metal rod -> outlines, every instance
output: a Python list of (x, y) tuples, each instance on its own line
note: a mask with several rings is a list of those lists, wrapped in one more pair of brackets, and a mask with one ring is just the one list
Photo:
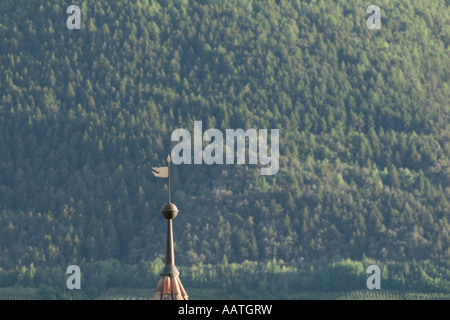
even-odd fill
[(174, 256), (173, 237), (172, 223), (172, 219), (168, 219), (167, 226), (167, 234), (166, 253), (166, 265), (175, 265)]
[(170, 156), (167, 157), (168, 165), (168, 202), (171, 203), (170, 185)]

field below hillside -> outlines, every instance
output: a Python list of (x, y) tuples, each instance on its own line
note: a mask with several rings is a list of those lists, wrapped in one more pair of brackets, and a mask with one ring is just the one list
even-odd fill
[[(359, 290), (343, 292), (291, 292), (289, 300), (450, 300), (450, 294), (446, 293), (428, 292), (406, 292), (387, 290), (380, 290), (375, 291), (367, 290)], [(268, 300), (277, 300), (281, 298), (275, 293), (271, 293), (267, 292), (263, 294), (258, 291), (249, 291), (244, 294), (233, 295), (229, 294), (224, 295), (220, 289), (208, 289), (206, 290), (193, 288), (188, 292), (191, 300), (257, 300), (261, 299)], [(154, 289), (117, 289), (113, 288), (104, 292), (94, 300), (150, 300), (153, 295)], [(43, 299), (40, 295), (38, 289), (32, 288), (12, 288), (0, 288), (0, 300), (38, 300)], [(66, 299), (90, 299), (77, 292), (73, 292), (74, 294), (68, 294)]]

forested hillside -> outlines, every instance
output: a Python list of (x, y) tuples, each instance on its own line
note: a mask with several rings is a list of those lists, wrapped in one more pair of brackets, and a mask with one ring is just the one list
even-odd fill
[(66, 2), (54, 1), (2, 0), (0, 4), (0, 272), (28, 268), (52, 267), (65, 268), (68, 264), (113, 259), (131, 265), (160, 258), (165, 251), (165, 222), (159, 211), (166, 200), (166, 181), (152, 176), (151, 166), (161, 166), (174, 144), (170, 139), (172, 131), (179, 128), (193, 129), (193, 120), (202, 120), (204, 128), (280, 129), (280, 170), (275, 176), (261, 176), (255, 165), (173, 165), (172, 196), (180, 211), (174, 223), (177, 266), (231, 262), (284, 260), (292, 263), (325, 264), (336, 259), (361, 260), (367, 258), (383, 263), (429, 260), (447, 270), (450, 257), (450, 50), (450, 1), (376, 0), (382, 11), (382, 25), (380, 31), (366, 28), (367, 2), (361, 1), (158, 0), (73, 1), (81, 7), (81, 30), (67, 30)]

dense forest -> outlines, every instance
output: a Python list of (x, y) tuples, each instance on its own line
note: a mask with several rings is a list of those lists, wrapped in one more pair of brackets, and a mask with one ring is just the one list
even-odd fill
[[(329, 268), (337, 263), (357, 264), (369, 260), (385, 268), (394, 268), (398, 277), (436, 281), (435, 290), (450, 291), (450, 50), (450, 1), (380, 0), (382, 24), (380, 31), (366, 28), (367, 5), (364, 1), (188, 0), (157, 0), (74, 1), (81, 9), (81, 30), (67, 30), (66, 4), (59, 1), (2, 0), (0, 4), (0, 286), (50, 284), (51, 273), (73, 264), (86, 265), (84, 270), (110, 264), (145, 270), (147, 264), (158, 264), (165, 251), (165, 222), (159, 211), (167, 198), (167, 181), (153, 177), (151, 166), (161, 166), (174, 144), (170, 133), (177, 128), (193, 129), (194, 120), (203, 121), (204, 128), (280, 129), (280, 171), (274, 176), (261, 176), (255, 165), (174, 165), (171, 169), (173, 200), (181, 210), (174, 222), (176, 264), (186, 271), (186, 284), (195, 285), (192, 267), (214, 276), (220, 267), (225, 292), (253, 262), (261, 280), (267, 277), (266, 262), (279, 261), (300, 278), (292, 290), (313, 289), (300, 274)], [(413, 277), (407, 269), (421, 265), (421, 276)], [(145, 285), (152, 289), (158, 280), (152, 277)], [(227, 274), (222, 266), (237, 266)], [(104, 282), (103, 288), (121, 284)]]

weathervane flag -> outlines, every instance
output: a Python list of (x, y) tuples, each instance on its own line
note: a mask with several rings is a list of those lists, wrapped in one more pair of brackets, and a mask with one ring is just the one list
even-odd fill
[[(153, 173), (155, 177), (164, 178), (168, 178), (169, 176), (169, 168), (168, 166), (166, 167), (152, 167), (152, 173)], [(168, 163), (168, 165), (171, 161), (170, 155), (168, 155), (166, 160)]]
[(171, 159), (169, 154), (166, 159), (168, 166), (166, 167), (152, 167), (152, 172), (155, 177), (164, 178), (168, 178), (168, 200), (170, 204), (170, 165)]
[(168, 167), (152, 167), (152, 172), (155, 177), (164, 178), (168, 178)]

